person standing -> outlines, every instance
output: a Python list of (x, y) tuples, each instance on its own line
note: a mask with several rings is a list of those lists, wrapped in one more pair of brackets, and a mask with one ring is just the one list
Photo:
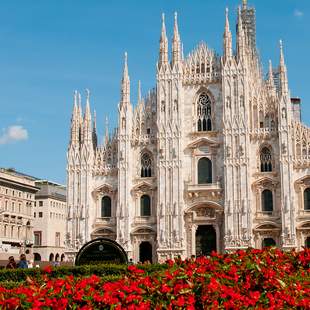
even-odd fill
[(18, 264), (17, 265), (18, 268), (20, 268), (24, 269), (28, 268), (27, 259), (26, 261), (26, 256), (25, 254), (21, 254), (20, 256), (20, 260)]
[(9, 261), (7, 265), (6, 266), (7, 269), (16, 269), (17, 267), (17, 265), (13, 256), (10, 256), (9, 259)]

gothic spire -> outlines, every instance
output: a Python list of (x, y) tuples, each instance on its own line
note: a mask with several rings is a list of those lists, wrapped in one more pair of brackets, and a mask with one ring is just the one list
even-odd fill
[(281, 39), (280, 41), (280, 63), (279, 67), (280, 83), (280, 89), (282, 94), (287, 94), (288, 92), (288, 85), (287, 70), (284, 58), (283, 48), (283, 44)]
[(177, 13), (175, 11), (174, 18), (174, 31), (172, 43), (172, 65), (175, 65), (176, 63), (180, 62), (181, 58), (181, 42), (178, 27), (177, 17)]
[(86, 91), (86, 105), (84, 117), (84, 120), (87, 121), (91, 120), (90, 104), (90, 92), (87, 88)]
[(72, 115), (71, 122), (71, 144), (75, 144), (78, 142), (79, 138), (79, 120), (77, 100), (77, 91), (75, 91), (74, 94), (74, 102)]
[(225, 19), (225, 23), (224, 40), (224, 59), (226, 60), (232, 57), (232, 35), (230, 30), (228, 12), (228, 8), (226, 8)]
[(239, 60), (245, 56), (245, 34), (244, 32), (242, 18), (241, 9), (239, 6), (238, 10), (238, 14), (237, 33), (237, 55)]
[(125, 52), (124, 59), (124, 65), (122, 81), (121, 88), (121, 106), (125, 106), (129, 104), (130, 104), (130, 79), (128, 73), (127, 54), (127, 52)]
[(269, 64), (268, 79), (269, 86), (273, 92), (275, 90), (275, 86), (273, 72), (272, 64), (271, 60), (269, 60)]
[(245, 9), (247, 8), (247, 0), (243, 0), (242, 3), (242, 8)]
[(83, 128), (84, 134), (83, 136), (84, 142), (91, 141), (92, 134), (91, 121), (90, 101), (90, 92), (87, 88), (86, 90), (86, 105), (84, 117), (84, 126)]
[(96, 123), (96, 110), (94, 110), (93, 115), (94, 115), (93, 118), (93, 129), (96, 133), (97, 128)]
[(138, 84), (138, 103), (140, 103), (142, 99), (141, 90), (141, 82), (139, 79)]
[(81, 125), (83, 121), (82, 112), (81, 94), (78, 91), (77, 95), (77, 99), (78, 103), (77, 102), (78, 107), (77, 111), (80, 125)]
[(160, 41), (159, 60), (159, 67), (161, 67), (163, 65), (167, 65), (168, 63), (168, 41), (166, 33), (165, 20), (165, 16), (163, 12), (162, 14), (162, 25)]
[(109, 140), (109, 125), (108, 118), (106, 115), (105, 124), (105, 144), (107, 144)]
[(93, 126), (92, 131), (93, 145), (95, 150), (97, 147), (97, 133), (96, 118), (96, 110), (94, 110)]

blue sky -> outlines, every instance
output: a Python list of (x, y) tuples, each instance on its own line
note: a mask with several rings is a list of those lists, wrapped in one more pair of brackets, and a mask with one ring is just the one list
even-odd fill
[[(0, 0), (0, 7), (0, 167), (11, 167), (28, 174), (62, 183), (66, 181), (66, 153), (69, 135), (73, 91), (77, 88), (85, 99), (85, 89), (89, 88), (91, 92), (91, 108), (97, 110), (97, 122), (100, 140), (103, 134), (105, 116), (110, 117), (110, 126), (114, 128), (117, 118), (117, 107), (124, 51), (128, 52), (129, 67), (132, 89), (132, 101), (136, 102), (136, 92), (138, 80), (142, 79), (142, 93), (155, 86), (155, 65), (157, 58), (162, 12), (166, 13), (166, 23), (169, 39), (172, 37), (173, 21), (173, 12), (178, 11), (179, 28), (186, 55), (202, 40), (218, 52), (222, 52), (222, 37), (224, 26), (224, 14), (226, 5), (230, 10), (231, 29), (234, 29), (237, 6), (242, 2), (235, 0), (190, 0), (125, 1), (113, 0), (26, 0)], [(310, 0), (253, 0), (248, 3), (256, 7), (257, 29), (257, 42), (265, 72), (269, 58), (277, 66), (279, 53), (278, 40), (283, 39), (291, 94), (302, 98), (303, 121), (310, 125), (310, 95), (309, 91), (310, 51)]]

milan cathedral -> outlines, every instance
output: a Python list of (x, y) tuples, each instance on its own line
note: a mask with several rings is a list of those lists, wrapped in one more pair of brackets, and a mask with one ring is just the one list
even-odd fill
[(110, 135), (107, 128), (103, 145), (97, 144), (96, 115), (91, 115), (89, 92), (87, 94), (85, 111), (83, 116), (80, 95), (75, 92), (67, 160), (68, 213), (66, 243), (75, 252), (86, 242), (97, 237), (105, 237), (117, 241), (134, 261), (160, 261), (177, 256), (187, 257), (209, 253), (214, 250), (221, 252), (251, 247), (259, 248), (275, 245), (283, 249), (300, 249), (304, 246), (310, 246), (310, 129), (301, 122), (300, 99), (291, 98), (283, 49), (281, 40), (279, 65), (273, 67), (270, 61), (268, 73), (263, 74), (256, 46), (256, 31), (255, 10), (244, 1), (237, 14), (236, 41), (234, 49), (227, 8), (223, 38), (223, 55), (218, 55), (204, 43), (200, 44), (185, 58), (175, 13), (170, 59), (164, 16), (162, 22), (156, 78), (156, 86), (143, 98), (139, 87), (137, 102), (134, 106), (130, 96), (130, 81), (126, 53), (121, 84), (121, 95), (118, 107), (118, 128)]

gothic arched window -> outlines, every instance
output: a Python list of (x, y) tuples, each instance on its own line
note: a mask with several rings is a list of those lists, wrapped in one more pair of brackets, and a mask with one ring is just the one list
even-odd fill
[(262, 211), (268, 212), (272, 212), (273, 210), (273, 196), (272, 191), (271, 191), (267, 189), (262, 192)]
[(101, 205), (101, 217), (111, 217), (111, 198), (109, 196), (105, 196), (102, 198)]
[(152, 161), (151, 156), (147, 153), (143, 153), (141, 157), (141, 177), (151, 177), (152, 175)]
[(209, 97), (204, 91), (199, 97), (197, 107), (197, 123), (198, 131), (210, 131), (212, 130), (211, 111), (211, 102)]
[(308, 236), (305, 241), (305, 248), (306, 248), (310, 249), (310, 237)]
[(310, 212), (310, 188), (306, 188), (304, 191), (304, 210), (309, 210)]
[(271, 172), (272, 170), (272, 155), (270, 149), (267, 147), (263, 147), (260, 153), (260, 166), (261, 172)]
[(203, 184), (212, 183), (212, 164), (211, 160), (205, 157), (202, 158), (198, 160), (198, 184)]
[(140, 199), (140, 212), (141, 216), (150, 216), (151, 214), (151, 200), (150, 196), (146, 195), (142, 195)]

